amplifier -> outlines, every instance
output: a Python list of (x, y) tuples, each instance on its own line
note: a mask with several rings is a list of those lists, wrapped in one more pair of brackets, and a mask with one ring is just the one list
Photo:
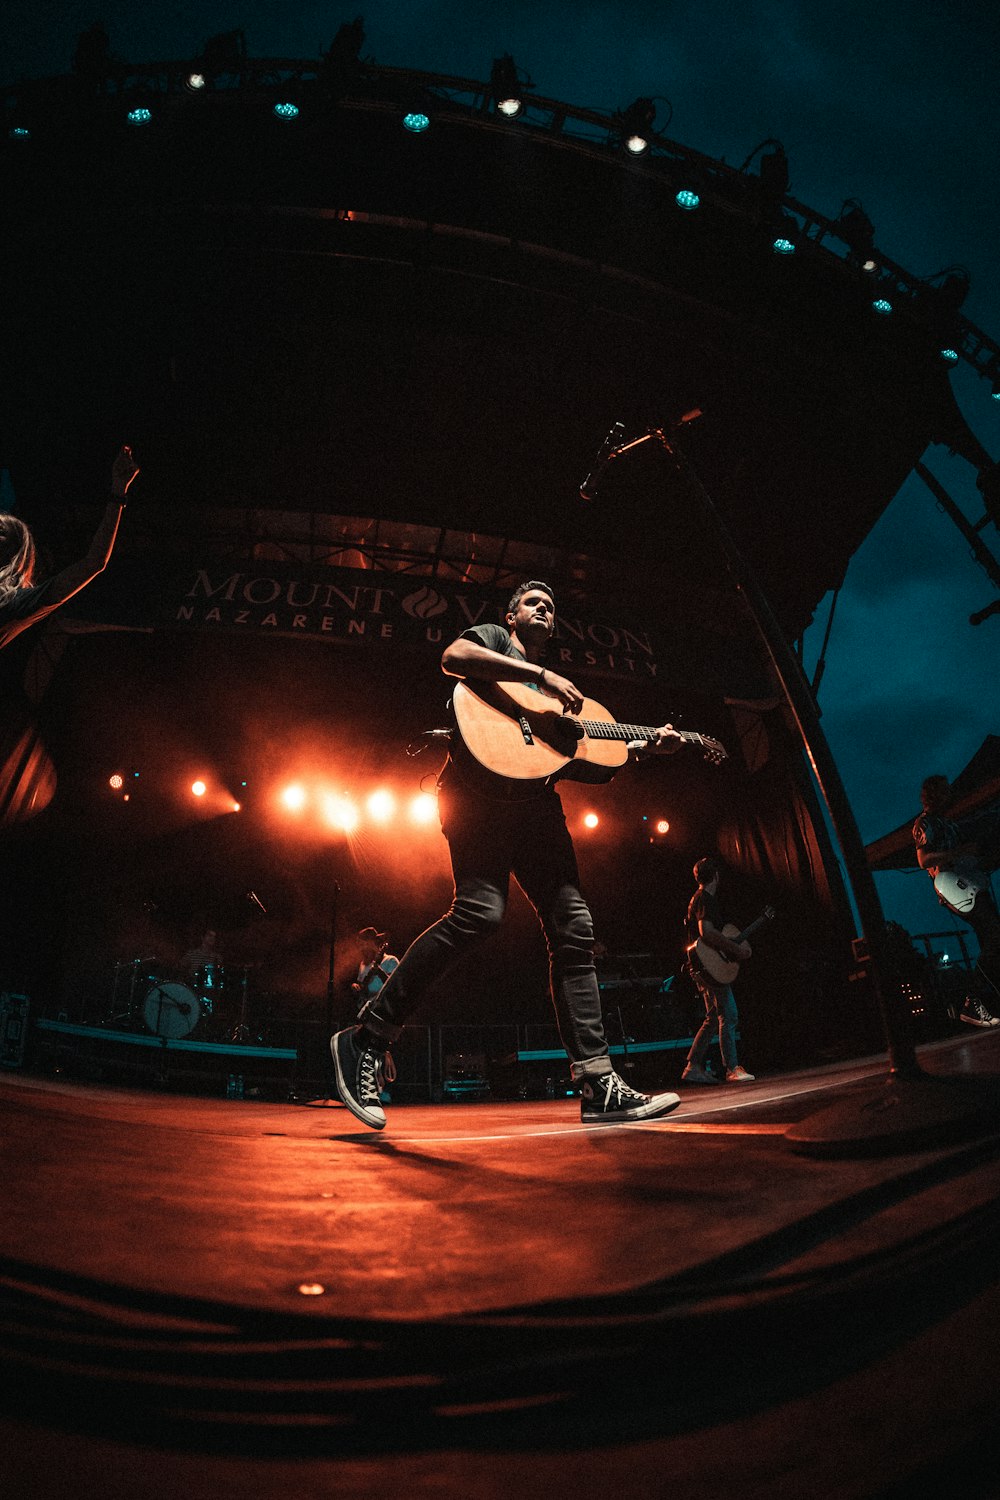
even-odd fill
[(15, 1068), (23, 1066), (28, 1025), (29, 998), (24, 995), (0, 991), (0, 1066)]

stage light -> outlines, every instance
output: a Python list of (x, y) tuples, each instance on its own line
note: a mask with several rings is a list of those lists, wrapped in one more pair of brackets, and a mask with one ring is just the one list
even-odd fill
[(772, 145), (774, 149), (760, 158), (758, 170), (761, 194), (765, 202), (776, 206), (783, 202), (789, 186), (789, 173), (787, 156), (781, 143), (775, 140), (762, 143)]
[(698, 208), (701, 202), (700, 197), (697, 192), (689, 189), (681, 189), (675, 196), (675, 203), (682, 209), (688, 211), (692, 211)]
[(619, 137), (626, 150), (633, 155), (642, 155), (648, 150), (653, 133), (653, 126), (656, 112), (654, 101), (650, 98), (640, 97), (619, 114)]
[(247, 49), (244, 31), (239, 29), (224, 33), (217, 34), (206, 41), (200, 58), (205, 76), (213, 78), (221, 74), (236, 75), (241, 73), (247, 57)]
[(940, 355), (943, 361), (950, 364), (957, 363), (960, 357), (958, 351), (950, 347), (945, 347), (940, 350)]
[(655, 831), (658, 835), (663, 836), (669, 832), (670, 824), (667, 819), (663, 818), (657, 820), (654, 826)]
[(387, 822), (393, 815), (396, 809), (396, 802), (392, 793), (385, 789), (379, 789), (369, 795), (366, 805), (370, 816), (377, 822)]
[(280, 794), (280, 800), (289, 811), (296, 812), (300, 811), (305, 807), (307, 799), (305, 789), (297, 782), (284, 788)]
[(1000, 400), (1000, 380), (996, 380), (992, 383), (991, 392), (991, 397), (995, 400)]
[(31, 131), (27, 127), (21, 126), (15, 126), (10, 128), (8, 134), (8, 138), (13, 141), (22, 141), (30, 139)]
[(875, 312), (883, 316), (889, 316), (893, 311), (893, 305), (887, 300), (883, 298), (879, 298), (872, 302), (872, 307)]
[(200, 798), (205, 796), (207, 791), (207, 785), (202, 779), (196, 779), (191, 786), (191, 792), (195, 797)]
[(494, 59), (491, 70), (491, 91), (496, 111), (513, 120), (523, 112), (524, 103), (516, 66), (512, 58), (508, 53), (498, 59)]
[(583, 816), (583, 823), (586, 828), (593, 829), (599, 825), (599, 818), (597, 814), (593, 812), (589, 812)]
[(777, 254), (785, 256), (789, 256), (795, 254), (796, 248), (794, 241), (782, 235), (775, 237), (772, 243), (772, 250)]
[(273, 107), (273, 114), (278, 118), (285, 121), (291, 121), (297, 119), (300, 113), (299, 107), (293, 103), (288, 101), (276, 103)]
[(207, 85), (207, 80), (204, 74), (200, 72), (193, 72), (188, 74), (185, 80), (185, 88), (192, 93), (197, 93), (205, 89)]
[(868, 274), (874, 274), (879, 268), (878, 262), (873, 259), (869, 258), (862, 261), (861, 269)]
[(351, 833), (356, 829), (360, 820), (358, 810), (348, 798), (339, 794), (327, 793), (322, 799), (322, 809), (325, 820), (332, 827), (344, 833)]
[(437, 798), (431, 793), (421, 793), (411, 800), (409, 811), (411, 820), (419, 824), (429, 824), (435, 819), (437, 811)]
[(117, 791), (121, 790), (124, 785), (124, 777), (119, 773), (114, 773), (109, 779), (109, 786), (112, 790)]
[(867, 269), (874, 242), (874, 226), (857, 199), (848, 199), (843, 203), (839, 217), (833, 227), (835, 233), (848, 247), (857, 258), (865, 257), (864, 264)]
[(126, 119), (129, 124), (136, 127), (148, 125), (152, 120), (152, 113), (147, 107), (138, 107), (129, 111), (126, 116)]
[(430, 126), (430, 118), (424, 111), (417, 109), (408, 110), (402, 117), (403, 127), (410, 133), (419, 134), (427, 131)]

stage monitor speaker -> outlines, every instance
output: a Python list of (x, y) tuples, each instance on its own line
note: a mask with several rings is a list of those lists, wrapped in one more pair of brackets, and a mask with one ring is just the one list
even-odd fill
[(11, 1068), (21, 1067), (24, 1061), (29, 1009), (29, 998), (24, 995), (0, 991), (0, 1066)]

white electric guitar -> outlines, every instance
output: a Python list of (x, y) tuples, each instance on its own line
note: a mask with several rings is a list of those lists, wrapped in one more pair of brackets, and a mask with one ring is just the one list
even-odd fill
[(990, 889), (989, 875), (976, 863), (974, 856), (963, 856), (956, 859), (953, 866), (948, 869), (939, 869), (933, 880), (934, 887), (941, 901), (956, 913), (965, 914), (971, 910), (979, 894)]

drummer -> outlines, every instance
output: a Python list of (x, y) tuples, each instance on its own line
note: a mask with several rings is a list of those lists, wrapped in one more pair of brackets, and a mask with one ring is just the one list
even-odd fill
[(222, 987), (222, 958), (217, 946), (217, 931), (211, 928), (206, 928), (198, 944), (183, 955), (181, 963), (185, 979), (198, 992), (215, 991)]

